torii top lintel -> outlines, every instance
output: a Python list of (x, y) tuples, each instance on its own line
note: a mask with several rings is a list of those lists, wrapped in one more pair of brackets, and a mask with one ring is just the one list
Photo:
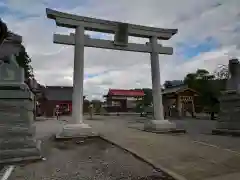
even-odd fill
[[(78, 26), (84, 25), (85, 30), (94, 31), (106, 33), (113, 33), (113, 34), (117, 31), (118, 25), (120, 22), (105, 20), (86, 17), (61, 12), (47, 8), (46, 11), (47, 17), (55, 20), (57, 25), (59, 26), (71, 28), (75, 28)], [(128, 34), (131, 36), (149, 38), (155, 36), (159, 39), (166, 40), (170, 39), (173, 35), (174, 35), (179, 31), (176, 29), (167, 29), (151, 27), (144, 26), (131, 24), (128, 24)]]

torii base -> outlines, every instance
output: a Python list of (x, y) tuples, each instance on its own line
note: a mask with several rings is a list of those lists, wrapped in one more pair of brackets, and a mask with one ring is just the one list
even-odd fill
[(80, 138), (85, 138), (94, 137), (98, 136), (96, 132), (95, 134), (92, 129), (88, 124), (81, 123), (79, 124), (68, 124), (63, 127), (61, 131), (57, 134), (56, 134), (55, 138), (59, 140), (61, 139), (65, 139)]
[(146, 122), (144, 125), (144, 131), (156, 133), (186, 133), (186, 130), (182, 129), (177, 129), (176, 124), (167, 120), (153, 120)]

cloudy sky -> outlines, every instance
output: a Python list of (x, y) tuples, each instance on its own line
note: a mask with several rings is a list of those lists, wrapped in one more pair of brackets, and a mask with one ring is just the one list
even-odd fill
[[(41, 83), (45, 85), (72, 85), (73, 61), (73, 47), (53, 44), (53, 34), (57, 32), (67, 34), (74, 30), (56, 27), (54, 20), (47, 19), (45, 10), (47, 7), (61, 11), (87, 16), (151, 26), (166, 28), (176, 28), (180, 31), (171, 40), (160, 42), (164, 45), (174, 47), (174, 55), (170, 56), (160, 55), (161, 81), (182, 79), (187, 73), (193, 72), (198, 68), (205, 68), (212, 72), (216, 69), (219, 64), (226, 64), (229, 58), (234, 57), (240, 57), (240, 0), (117, 0), (71, 0), (67, 1), (63, 0), (0, 0), (0, 16), (7, 24), (10, 30), (23, 36), (23, 40), (28, 53), (32, 59), (32, 64), (36, 78)], [(132, 88), (151, 87), (150, 66), (150, 58), (149, 54), (114, 51), (102, 49), (85, 48), (85, 69), (84, 94), (90, 99), (97, 98), (101, 98), (103, 94), (107, 92), (108, 88)], [(103, 38), (108, 37), (97, 33), (90, 33), (95, 37), (99, 37)], [(145, 39), (132, 39), (132, 41), (141, 42), (145, 42)]]

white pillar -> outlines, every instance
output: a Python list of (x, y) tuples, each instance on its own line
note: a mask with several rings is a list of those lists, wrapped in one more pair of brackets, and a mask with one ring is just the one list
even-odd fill
[(155, 121), (156, 120), (164, 120), (163, 108), (162, 99), (162, 93), (160, 80), (160, 76), (159, 59), (159, 55), (157, 51), (156, 52), (157, 44), (157, 37), (153, 37), (151, 38), (150, 39), (150, 43), (152, 48), (151, 59), (151, 67), (152, 85), (153, 104), (154, 114)]
[(71, 123), (76, 124), (83, 123), (83, 92), (84, 72), (84, 27), (82, 26), (80, 26), (76, 28), (75, 33), (75, 42), (74, 59), (74, 63), (73, 82), (73, 87), (72, 104), (73, 102), (72, 109), (72, 118), (73, 122)]

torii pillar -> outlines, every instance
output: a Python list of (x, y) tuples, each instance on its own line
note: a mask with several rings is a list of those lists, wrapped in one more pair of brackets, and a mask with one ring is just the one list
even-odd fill
[[(166, 29), (150, 27), (104, 20), (80, 16), (64, 13), (49, 9), (47, 9), (46, 12), (48, 18), (55, 20), (57, 25), (62, 27), (73, 28), (75, 29), (75, 34), (65, 35), (54, 34), (54, 43), (71, 45), (75, 45), (74, 59), (73, 96), (73, 101), (72, 120), (71, 124), (64, 127), (63, 132), (68, 131), (67, 135), (71, 131), (80, 134), (83, 132), (89, 132), (90, 128), (88, 125), (83, 123), (83, 91), (84, 69), (84, 46), (89, 47), (138, 52), (150, 53), (151, 57), (151, 67), (154, 113), (154, 120), (149, 121), (145, 124), (144, 129), (150, 131), (175, 129), (176, 125), (168, 120), (164, 120), (164, 114), (162, 102), (162, 96), (160, 78), (159, 58), (159, 54), (171, 55), (173, 52), (173, 48), (169, 47), (164, 47), (158, 43), (158, 39), (163, 40), (167, 40), (177, 33), (177, 29)], [(111, 33), (115, 35), (115, 41), (98, 39), (93, 39), (83, 34), (85, 30), (106, 33)], [(128, 38), (129, 36), (149, 38), (149, 43), (143, 44), (129, 43)]]
[(76, 38), (75, 39), (74, 59), (74, 63), (73, 80), (73, 91), (72, 100), (73, 104), (72, 109), (72, 119), (74, 124), (82, 124), (83, 122), (83, 93), (84, 73), (84, 27), (80, 26), (78, 26), (75, 31)]

